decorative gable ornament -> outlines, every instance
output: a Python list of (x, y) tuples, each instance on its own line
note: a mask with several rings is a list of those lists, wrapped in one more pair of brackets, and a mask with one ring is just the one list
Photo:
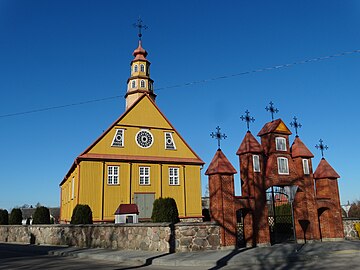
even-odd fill
[(116, 147), (123, 147), (124, 145), (124, 129), (116, 129), (115, 135), (112, 142), (111, 146)]
[(174, 141), (172, 135), (172, 133), (168, 132), (166, 132), (165, 135), (165, 149), (170, 150), (176, 150), (175, 142)]

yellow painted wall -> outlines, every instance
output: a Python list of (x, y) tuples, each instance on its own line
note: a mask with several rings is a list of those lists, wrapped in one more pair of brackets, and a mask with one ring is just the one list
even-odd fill
[[(171, 127), (159, 112), (152, 104), (146, 96), (119, 122), (117, 126), (113, 127), (88, 153), (102, 154), (100, 153), (126, 155), (155, 156), (164, 157), (187, 158), (197, 158), (185, 143), (181, 140), (179, 136)], [(135, 135), (143, 128), (149, 128), (149, 130), (152, 134), (154, 139), (153, 145), (149, 148), (142, 148), (138, 146), (135, 140)], [(115, 147), (111, 147), (112, 142), (118, 128), (125, 129), (124, 134), (124, 148)], [(176, 146), (176, 150), (165, 150), (165, 132), (173, 132), (172, 135)]]
[(190, 165), (185, 168), (186, 173), (186, 177), (185, 181), (186, 188), (185, 186), (187, 196), (186, 199), (186, 215), (189, 216), (198, 216), (198, 217), (202, 215), (201, 196), (201, 175), (200, 166), (192, 166)]
[[(72, 211), (74, 207), (75, 207), (77, 203), (78, 193), (78, 168), (76, 168), (72, 173), (67, 180), (61, 187), (61, 215), (60, 219), (63, 220), (70, 221), (71, 219)], [(73, 186), (72, 181), (74, 181), (74, 185)], [(74, 197), (72, 196), (74, 193)]]

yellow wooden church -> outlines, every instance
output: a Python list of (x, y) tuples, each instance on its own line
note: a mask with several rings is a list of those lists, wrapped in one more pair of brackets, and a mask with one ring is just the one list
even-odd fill
[(70, 222), (73, 208), (78, 204), (87, 204), (92, 208), (94, 222), (113, 222), (115, 218), (114, 214), (119, 205), (134, 203), (138, 205), (139, 213), (139, 219), (147, 219), (151, 217), (153, 201), (160, 197), (171, 197), (176, 200), (179, 212), (180, 218), (191, 220), (200, 218), (202, 214), (201, 203), (201, 179), (200, 172), (204, 163), (189, 146), (159, 109), (155, 103), (156, 96), (153, 90), (153, 81), (150, 77), (150, 63), (147, 59), (147, 53), (142, 46), (141, 35), (137, 48), (133, 51), (134, 58), (131, 63), (131, 75), (127, 82), (126, 101), (126, 110), (112, 125), (81, 154), (76, 158), (70, 169), (60, 184), (61, 192), (61, 223)]

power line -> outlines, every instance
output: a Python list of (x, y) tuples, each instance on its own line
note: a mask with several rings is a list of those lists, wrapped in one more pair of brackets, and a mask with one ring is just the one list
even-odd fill
[[(356, 50), (348, 51), (326, 56), (313, 58), (294, 62), (286, 64), (272, 66), (264, 68), (256, 69), (249, 71), (242, 72), (228, 75), (221, 76), (184, 83), (175, 85), (162, 87), (153, 89), (156, 91), (175, 88), (191, 86), (192, 85), (200, 84), (218, 80), (227, 79), (235, 77), (242, 76), (250, 74), (255, 73), (270, 71), (284, 68), (288, 68), (293, 66), (298, 65), (327, 60), (334, 58), (339, 57), (360, 53), (360, 49)], [(21, 115), (58, 109), (69, 107), (82, 105), (104, 101), (119, 98), (124, 96), (119, 95), (98, 99), (89, 100), (80, 102), (62, 105), (42, 108), (26, 111), (6, 114), (0, 115), (0, 118), (12, 117)]]

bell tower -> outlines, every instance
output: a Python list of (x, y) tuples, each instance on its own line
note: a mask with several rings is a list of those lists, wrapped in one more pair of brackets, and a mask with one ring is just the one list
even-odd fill
[(130, 76), (127, 81), (127, 91), (125, 96), (126, 102), (126, 110), (144, 93), (148, 93), (154, 102), (156, 97), (153, 91), (153, 81), (150, 77), (150, 62), (146, 58), (148, 54), (146, 50), (142, 46), (142, 29), (147, 29), (147, 26), (143, 24), (142, 20), (139, 18), (137, 23), (133, 25), (139, 29), (138, 38), (139, 36), (138, 46), (133, 53), (134, 58), (131, 63), (130, 66), (131, 69)]

